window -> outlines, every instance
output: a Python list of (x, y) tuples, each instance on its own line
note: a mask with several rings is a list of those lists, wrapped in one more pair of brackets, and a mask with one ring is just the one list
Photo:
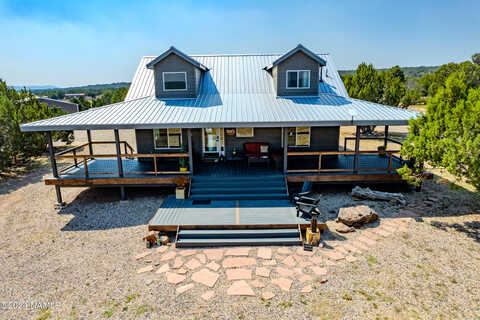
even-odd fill
[(306, 89), (310, 88), (310, 70), (295, 70), (291, 71), (287, 71), (287, 75), (286, 80), (287, 89)]
[(236, 137), (253, 137), (254, 135), (254, 128), (250, 128), (246, 127), (248, 128), (237, 128), (236, 131)]
[(310, 127), (297, 127), (293, 128), (289, 128), (288, 131), (288, 146), (293, 146), (306, 147), (310, 146)]
[(187, 81), (186, 72), (163, 72), (163, 90), (166, 91), (183, 91), (187, 90)]
[(155, 148), (159, 149), (166, 148), (180, 148), (182, 144), (182, 132), (180, 128), (172, 128), (168, 129), (153, 129), (154, 135), (154, 142)]

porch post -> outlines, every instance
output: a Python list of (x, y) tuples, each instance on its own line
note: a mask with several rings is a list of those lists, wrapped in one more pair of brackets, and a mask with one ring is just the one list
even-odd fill
[(189, 133), (187, 135), (188, 139), (188, 143), (189, 161), (189, 167), (190, 175), (193, 175), (193, 169), (194, 171), (193, 162), (193, 154), (192, 137), (192, 133), (190, 127), (187, 132)]
[(358, 126), (356, 126), (356, 133), (355, 146), (354, 165), (354, 173), (356, 173), (358, 172), (359, 160), (359, 156), (360, 138), (360, 127)]
[(384, 136), (385, 134), (384, 141), (384, 148), (387, 149), (388, 139), (389, 130), (389, 126), (387, 125), (385, 125), (385, 129)]
[[(119, 133), (118, 129), (114, 129), (115, 141), (116, 146), (117, 160), (119, 177), (123, 177), (124, 176), (123, 169), (122, 159), (120, 155), (121, 155), (121, 150), (120, 146)], [(121, 200), (125, 200), (125, 191), (124, 186), (121, 186), (120, 189), (121, 196)]]
[(284, 127), (283, 130), (283, 143), (284, 153), (283, 166), (283, 170), (285, 176), (287, 173), (288, 155), (288, 128)]
[(91, 136), (91, 132), (90, 130), (86, 130), (87, 134), (87, 137), (89, 149), (89, 155), (93, 155), (93, 150)]
[[(52, 137), (51, 136), (51, 132), (47, 131), (46, 134), (49, 152), (52, 169), (52, 173), (55, 178), (59, 178), (58, 171), (55, 156)], [(61, 208), (64, 204), (62, 199), (61, 190), (61, 189), (59, 185), (55, 185), (55, 189), (57, 198), (57, 205)]]

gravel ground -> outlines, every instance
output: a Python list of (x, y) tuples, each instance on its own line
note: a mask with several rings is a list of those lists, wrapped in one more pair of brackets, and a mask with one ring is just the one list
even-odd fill
[[(428, 182), (421, 193), (407, 192), (408, 206), (400, 207), (383, 202), (353, 201), (348, 194), (349, 189), (344, 187), (324, 187), (318, 190), (322, 197), (322, 209), (329, 219), (335, 219), (338, 208), (347, 205), (367, 204), (376, 209), (382, 218), (413, 217), (407, 232), (397, 233), (380, 241), (368, 251), (358, 256), (358, 261), (351, 263), (341, 263), (329, 268), (328, 283), (315, 283), (313, 293), (299, 294), (302, 285), (295, 281), (289, 293), (272, 288), (276, 296), (267, 302), (259, 297), (229, 297), (225, 293), (229, 285), (223, 275), (214, 288), (216, 296), (207, 302), (198, 297), (206, 291), (199, 285), (177, 297), (175, 287), (157, 279), (153, 274), (135, 274), (141, 264), (132, 258), (145, 250), (141, 237), (145, 235), (148, 221), (163, 201), (162, 193), (153, 189), (140, 189), (127, 192), (131, 200), (119, 202), (118, 190), (72, 188), (63, 190), (65, 200), (69, 203), (67, 208), (59, 212), (53, 209), (54, 188), (45, 186), (40, 178), (48, 171), (43, 168), (24, 177), (0, 185), (0, 260), (1, 302), (0, 319), (95, 319), (99, 318), (126, 319), (136, 318), (141, 319), (273, 319), (338, 319), (413, 318), (428, 319), (443, 318), (476, 319), (480, 317), (480, 216), (478, 195), (458, 190), (450, 190), (447, 185)], [(328, 245), (336, 246), (356, 234), (343, 235), (328, 231), (323, 238)], [(13, 302), (21, 303), (18, 309), (11, 309)], [(37, 309), (46, 303), (49, 308)], [(22, 303), (34, 303), (27, 307)]]

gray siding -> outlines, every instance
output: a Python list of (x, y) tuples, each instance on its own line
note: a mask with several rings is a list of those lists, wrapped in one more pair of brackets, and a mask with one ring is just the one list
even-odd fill
[[(277, 92), (277, 96), (301, 96), (318, 95), (319, 70), (319, 66), (318, 62), (312, 59), (303, 53), (298, 51), (297, 53), (288, 58), (277, 66), (273, 68), (272, 74)], [(286, 89), (286, 74), (287, 70), (310, 70), (310, 89)]]
[[(160, 98), (195, 98), (198, 93), (198, 88), (201, 76), (200, 70), (188, 62), (174, 54), (171, 54), (155, 65), (154, 70), (155, 95)], [(187, 91), (163, 91), (163, 80), (162, 73), (165, 72), (187, 72)]]
[(340, 127), (311, 127), (310, 147), (290, 147), (289, 149), (292, 151), (338, 151), (339, 147)]

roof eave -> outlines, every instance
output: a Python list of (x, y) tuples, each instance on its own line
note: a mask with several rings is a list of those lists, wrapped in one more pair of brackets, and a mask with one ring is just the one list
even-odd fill
[(269, 65), (264, 68), (264, 69), (268, 71), (275, 66), (279, 64), (294, 54), (300, 51), (319, 63), (320, 66), (326, 66), (326, 61), (308, 49), (302, 45), (298, 43), (297, 47), (294, 48), (274, 61)]
[(155, 65), (171, 54), (175, 54), (191, 64), (203, 71), (206, 72), (209, 70), (207, 67), (190, 57), (179, 50), (172, 46), (166, 51), (147, 64), (146, 67), (149, 69), (153, 69)]

